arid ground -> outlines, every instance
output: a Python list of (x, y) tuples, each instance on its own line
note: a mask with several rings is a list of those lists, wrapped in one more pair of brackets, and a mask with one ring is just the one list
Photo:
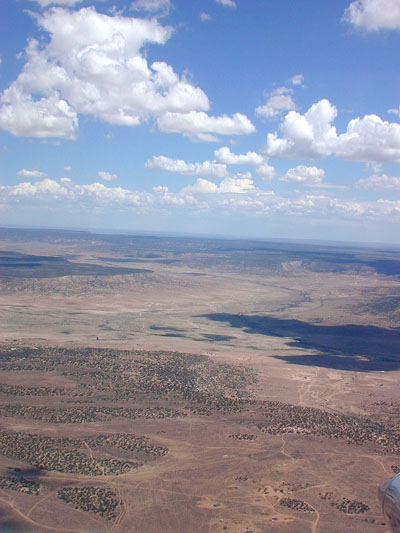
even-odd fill
[(193, 238), (95, 234), (80, 232), (0, 229), (0, 532), (123, 532), (152, 533), (253, 532), (388, 532), (377, 497), (377, 487), (400, 469), (400, 250), (378, 247), (199, 239)]

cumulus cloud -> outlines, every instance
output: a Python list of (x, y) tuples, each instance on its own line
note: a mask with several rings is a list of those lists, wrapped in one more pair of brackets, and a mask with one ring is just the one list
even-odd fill
[(199, 16), (201, 21), (204, 22), (210, 21), (212, 18), (210, 14), (203, 12), (201, 12)]
[(168, 188), (167, 186), (154, 186), (152, 190), (157, 193), (167, 193), (169, 189)]
[(63, 167), (63, 170), (67, 172), (72, 172), (73, 168), (72, 170), (72, 166), (68, 165), (67, 165)]
[(171, 9), (171, 0), (136, 0), (131, 4), (130, 9), (138, 11), (143, 11), (153, 13), (157, 13), (161, 12), (166, 13)]
[(397, 108), (392, 108), (388, 109), (388, 112), (395, 115), (400, 118), (400, 106)]
[(229, 193), (242, 194), (250, 191), (254, 189), (255, 187), (250, 173), (246, 173), (237, 178), (229, 177), (224, 179), (220, 184), (219, 188), (219, 192), (224, 193)]
[(246, 116), (240, 113), (236, 113), (230, 117), (226, 115), (213, 117), (204, 112), (198, 111), (193, 111), (186, 113), (166, 112), (157, 119), (158, 126), (160, 131), (170, 133), (180, 133), (195, 140), (202, 141), (217, 141), (215, 134), (220, 135), (241, 135), (254, 133), (256, 130), (254, 126)]
[(373, 114), (351, 120), (348, 125), (346, 133), (338, 136), (334, 148), (334, 152), (345, 159), (368, 162), (400, 162), (400, 124), (384, 121), (377, 115)]
[(216, 0), (217, 3), (225, 7), (229, 7), (234, 8), (236, 7), (236, 4), (234, 0)]
[(202, 176), (216, 178), (223, 178), (229, 175), (228, 174), (225, 164), (218, 163), (214, 161), (206, 161), (199, 163), (186, 163), (185, 161), (173, 159), (165, 156), (154, 156), (152, 159), (146, 162), (145, 168), (162, 170), (176, 173), (184, 175), (198, 176)]
[(116, 180), (118, 176), (116, 174), (112, 174), (108, 172), (104, 171), (99, 171), (98, 173), (98, 177), (104, 181), (108, 182)]
[(183, 190), (184, 193), (197, 193), (204, 194), (217, 192), (218, 188), (218, 186), (214, 183), (202, 178), (198, 178), (194, 184), (190, 186), (185, 187)]
[(365, 29), (368, 31), (376, 31), (382, 29), (400, 29), (400, 4), (398, 0), (356, 0), (351, 3), (344, 13), (343, 20), (357, 27)]
[(292, 85), (297, 86), (303, 86), (304, 79), (304, 75), (300, 73), (301, 74), (297, 74), (291, 77), (290, 81)]
[(227, 177), (221, 182), (219, 186), (203, 178), (198, 178), (195, 184), (186, 187), (182, 190), (182, 194), (193, 193), (207, 194), (212, 193), (225, 193), (242, 194), (250, 191), (255, 188), (250, 173), (247, 173), (241, 177)]
[(270, 182), (274, 179), (275, 175), (275, 168), (267, 163), (268, 162), (266, 162), (261, 165), (257, 167), (256, 167), (255, 171), (258, 177), (260, 177), (263, 181), (268, 182)]
[(277, 133), (269, 133), (267, 137), (267, 142), (262, 152), (269, 156), (287, 158), (304, 158), (317, 159), (328, 155), (331, 151), (331, 142), (337, 137), (336, 130), (330, 123), (336, 118), (337, 113), (336, 109), (328, 100), (324, 99), (312, 105), (310, 109), (303, 115), (295, 111), (290, 111), (285, 117), (281, 125), (281, 129), (283, 134), (283, 138), (278, 138)]
[(36, 170), (29, 170), (23, 169), (18, 172), (18, 176), (21, 177), (30, 179), (33, 178), (43, 178), (47, 177), (47, 174), (43, 172)]
[(57, 137), (74, 140), (77, 136), (78, 120), (77, 114), (65, 100), (61, 99), (55, 92), (49, 96), (34, 100), (31, 95), (23, 93), (18, 86), (11, 86), (9, 89), (5, 90), (0, 98), (0, 128), (7, 131), (16, 136), (21, 136), (42, 138), (51, 137)]
[(303, 115), (295, 111), (290, 111), (285, 117), (281, 125), (282, 137), (278, 137), (278, 133), (268, 133), (267, 141), (262, 151), (264, 156), (292, 159), (319, 159), (334, 154), (348, 160), (367, 162), (400, 162), (400, 124), (387, 122), (375, 115), (367, 115), (362, 118), (356, 118), (349, 122), (345, 133), (338, 135), (336, 129), (332, 124), (337, 115), (337, 110), (328, 100), (324, 99), (315, 104)]
[(324, 178), (325, 174), (324, 170), (313, 166), (308, 166), (300, 165), (294, 168), (290, 168), (284, 175), (280, 177), (280, 181), (283, 181), (301, 184), (309, 186), (321, 184)]
[[(92, 7), (72, 12), (61, 8), (53, 8), (36, 17), (39, 27), (50, 35), (48, 42), (31, 40), (26, 50), (26, 63), (18, 77), (0, 97), (0, 127), (16, 135), (36, 137), (56, 136), (72, 139), (76, 137), (78, 122), (78, 114), (92, 115), (114, 125), (134, 126), (153, 116), (162, 116), (162, 120), (168, 123), (168, 113), (188, 115), (186, 119), (197, 123), (194, 128), (198, 134), (202, 133), (196, 113), (207, 111), (210, 106), (207, 95), (183, 76), (179, 77), (170, 66), (163, 62), (155, 62), (149, 65), (141, 50), (146, 43), (163, 44), (168, 40), (172, 32), (170, 27), (161, 25), (156, 19), (141, 19), (100, 14)], [(241, 116), (212, 118), (204, 114), (209, 123), (204, 126), (210, 129), (222, 129), (222, 123), (227, 122), (227, 129), (247, 128), (246, 118)]]
[(230, 148), (225, 146), (213, 152), (216, 160), (217, 161), (229, 165), (247, 165), (254, 166), (256, 174), (264, 181), (271, 182), (275, 175), (275, 171), (274, 167), (270, 166), (264, 157), (255, 152), (248, 152), (245, 154), (235, 154), (231, 152)]
[(85, 0), (32, 0), (35, 1), (43, 8), (47, 7), (51, 5), (64, 5), (70, 7), (72, 7), (78, 4), (83, 2)]
[(68, 196), (68, 190), (57, 182), (49, 178), (46, 178), (41, 181), (32, 183), (30, 182), (24, 182), (13, 187), (9, 187), (8, 190), (11, 197), (30, 197), (54, 199), (62, 197), (64, 198)]
[(226, 146), (214, 151), (214, 157), (219, 163), (223, 163), (227, 165), (261, 165), (264, 161), (264, 157), (259, 154), (255, 152), (248, 152), (245, 154), (235, 154), (231, 152), (230, 148)]
[(36, 206), (45, 209), (61, 208), (72, 213), (79, 209), (103, 209), (105, 214), (112, 208), (115, 214), (118, 210), (150, 213), (153, 211), (179, 209), (192, 214), (194, 209), (204, 211), (214, 211), (220, 214), (243, 214), (267, 217), (278, 215), (293, 217), (318, 217), (340, 217), (340, 220), (347, 219), (384, 218), (397, 221), (400, 219), (400, 201), (380, 200), (373, 202), (363, 202), (351, 200), (342, 200), (321, 194), (300, 194), (289, 198), (276, 195), (271, 191), (255, 188), (249, 173), (241, 176), (227, 177), (218, 185), (203, 178), (198, 178), (194, 184), (184, 188), (176, 193), (169, 191), (168, 187), (161, 185), (148, 192), (135, 191), (96, 182), (85, 185), (79, 185), (66, 178), (57, 181), (47, 178), (32, 183), (26, 182), (11, 186), (0, 186), (0, 204), (10, 207), (21, 208)]
[[(97, 13), (94, 7), (84, 8), (74, 12), (58, 7), (35, 17), (40, 28), (49, 34), (49, 41), (37, 41), (32, 38), (26, 49), (26, 62), (22, 71), (17, 78), (0, 96), (0, 127), (16, 136), (77, 138), (78, 114), (90, 115), (114, 125), (135, 126), (152, 117), (156, 118), (160, 131), (181, 133), (197, 141), (217, 141), (216, 135), (237, 135), (253, 133), (256, 129), (247, 117), (239, 113), (214, 117), (207, 114), (210, 104), (207, 95), (184, 76), (178, 76), (170, 65), (157, 61), (149, 65), (142, 49), (147, 43), (164, 44), (172, 34), (172, 28), (161, 25), (157, 19), (142, 19)], [(141, 6), (167, 6), (166, 2), (149, 2), (141, 2)]]
[(269, 96), (266, 103), (262, 106), (257, 107), (255, 111), (258, 116), (263, 117), (270, 118), (274, 118), (278, 116), (285, 111), (297, 109), (291, 95), (293, 91), (285, 87), (281, 87), (274, 90)]
[(355, 184), (358, 188), (370, 190), (372, 189), (393, 190), (400, 190), (400, 177), (388, 176), (385, 174), (376, 174), (366, 178), (361, 179)]
[(65, 209), (70, 205), (76, 206), (78, 203), (87, 207), (93, 207), (93, 205), (106, 207), (114, 205), (128, 206), (131, 205), (145, 205), (148, 200), (148, 194), (127, 190), (120, 187), (109, 187), (97, 182), (86, 185), (79, 185), (74, 183), (68, 178), (63, 178), (58, 182), (49, 178), (46, 178), (41, 181), (32, 183), (25, 182), (12, 187), (5, 187), (2, 192), (5, 199), (15, 199), (21, 201), (28, 198), (31, 202), (35, 200), (53, 206), (55, 201), (62, 201)]
[(400, 214), (400, 200), (387, 200), (379, 199), (376, 204), (376, 206), (372, 212), (381, 216), (387, 216), (399, 220)]

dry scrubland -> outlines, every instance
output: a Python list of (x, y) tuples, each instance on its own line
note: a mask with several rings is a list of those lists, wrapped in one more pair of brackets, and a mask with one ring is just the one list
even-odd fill
[(399, 368), (400, 268), (397, 250), (328, 247), (307, 245), (100, 235), (67, 232), (0, 230), (0, 518), (0, 531), (127, 532), (153, 533), (160, 532), (366, 532), (387, 531), (377, 499), (377, 486), (400, 469), (400, 415)]

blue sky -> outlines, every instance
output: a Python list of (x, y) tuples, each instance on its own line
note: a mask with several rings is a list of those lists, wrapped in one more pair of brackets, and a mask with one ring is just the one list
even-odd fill
[(279, 0), (113, 0), (7, 0), (0, 2), (0, 224), (37, 225), (220, 234), (267, 238), (271, 237), (388, 242), (400, 243), (400, 198), (400, 0)]

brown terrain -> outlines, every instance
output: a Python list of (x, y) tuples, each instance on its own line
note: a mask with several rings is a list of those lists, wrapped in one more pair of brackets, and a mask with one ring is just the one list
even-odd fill
[(136, 532), (141, 533), (276, 532), (388, 532), (377, 497), (377, 486), (400, 470), (400, 328), (400, 251), (381, 247), (369, 248), (315, 244), (253, 242), (170, 237), (100, 235), (81, 232), (0, 229), (0, 532)]

